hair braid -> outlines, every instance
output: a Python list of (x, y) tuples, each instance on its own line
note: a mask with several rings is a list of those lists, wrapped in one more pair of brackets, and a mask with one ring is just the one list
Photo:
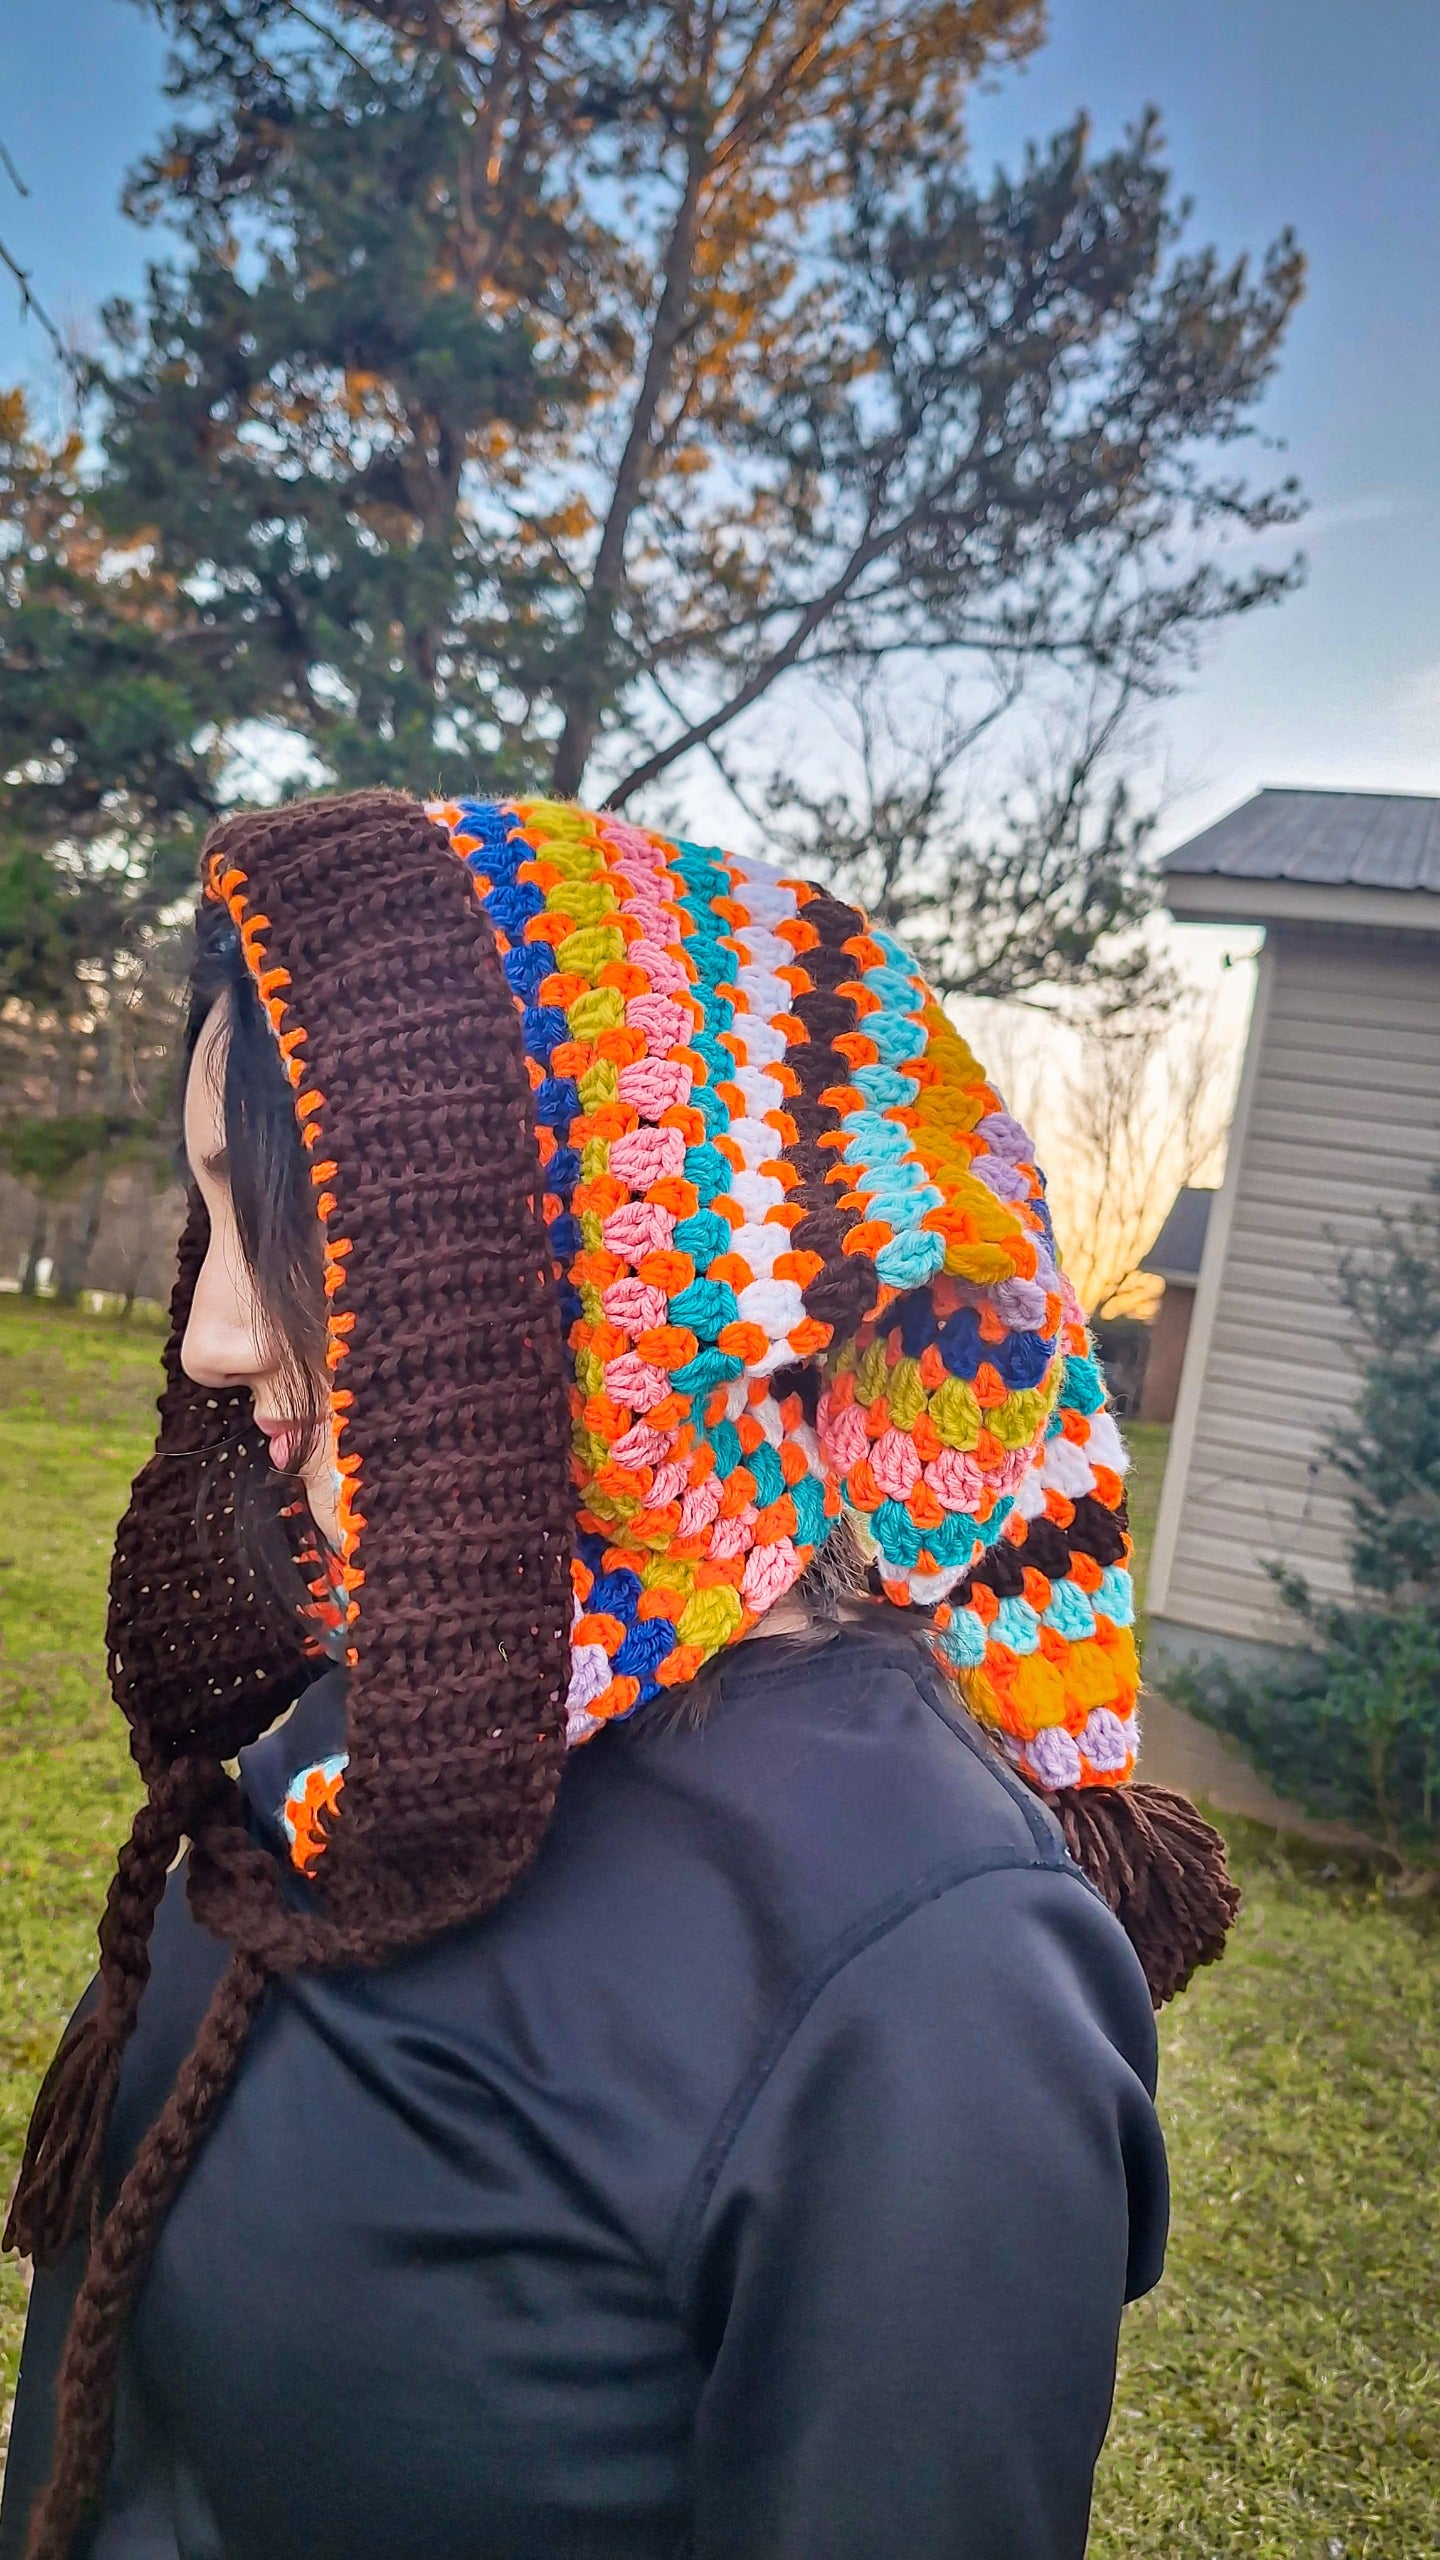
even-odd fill
[(126, 2310), (140, 2280), (166, 2209), (191, 2163), (233, 2074), (267, 1981), (267, 1967), (248, 1952), (233, 1955), (214, 1993), (193, 2048), (161, 2113), (144, 2138), (113, 2205), (95, 2235), (73, 2312), (59, 2373), (51, 2477), (30, 2524), (24, 2560), (69, 2560), (73, 2538), (101, 2491), (111, 2449), (116, 2372)]

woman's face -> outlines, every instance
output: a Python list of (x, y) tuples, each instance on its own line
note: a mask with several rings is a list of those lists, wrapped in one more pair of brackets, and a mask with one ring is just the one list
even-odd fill
[[(267, 1437), (276, 1468), (291, 1469), (304, 1438), (304, 1424), (292, 1409), (296, 1397), (283, 1360), (269, 1339), (240, 1240), (227, 1164), (222, 1105), (225, 1048), (229, 1035), (228, 1004), (223, 998), (211, 1011), (200, 1033), (186, 1083), (183, 1132), (188, 1162), (208, 1212), (211, 1238), (195, 1290), (181, 1351), (184, 1372), (199, 1386), (249, 1389), (257, 1423)], [(330, 1546), (339, 1548), (338, 1487), (328, 1430), (305, 1458), (298, 1473), (312, 1517)]]

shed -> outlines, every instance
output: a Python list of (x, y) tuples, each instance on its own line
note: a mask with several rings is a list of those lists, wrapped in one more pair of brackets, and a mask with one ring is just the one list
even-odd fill
[(1323, 1455), (1328, 1432), (1351, 1410), (1356, 1374), (1336, 1282), (1341, 1255), (1376, 1241), (1378, 1215), (1417, 1204), (1440, 1160), (1440, 797), (1267, 789), (1166, 858), (1166, 901), (1176, 921), (1264, 926), (1265, 935), (1223, 1186), (1209, 1218), (1156, 1531), (1149, 1586), (1151, 1661), (1221, 1652), (1240, 1662), (1293, 1637), (1264, 1566), (1270, 1558), (1302, 1571), (1321, 1596), (1345, 1596), (1348, 1516), (1342, 1483)]
[(1187, 1185), (1178, 1194), (1154, 1244), (1138, 1268), (1163, 1282), (1163, 1291), (1153, 1319), (1139, 1405), (1139, 1419), (1169, 1424), (1174, 1418), (1214, 1190)]

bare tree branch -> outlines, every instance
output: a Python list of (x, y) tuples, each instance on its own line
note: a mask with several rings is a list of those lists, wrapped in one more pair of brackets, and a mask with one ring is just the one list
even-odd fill
[(31, 271), (22, 267), (2, 240), (0, 240), (0, 260), (13, 276), (18, 284), (22, 318), (33, 315), (49, 339), (67, 370), (75, 371), (75, 358), (58, 326), (34, 292), (31, 280)]
[(1167, 1015), (1143, 1012), (1094, 1027), (1079, 1037), (1079, 1064), (1052, 1151), (1052, 1200), (1069, 1270), (1088, 1313), (1109, 1315), (1130, 1311), (1137, 1302), (1138, 1269), (1180, 1188), (1217, 1176), (1232, 1101), (1234, 1054), (1220, 1036), (1214, 999), (1191, 998)]
[(778, 677), (800, 661), (807, 641), (852, 593), (868, 567), (894, 549), (918, 526), (930, 505), (959, 486), (970, 464), (969, 455), (946, 476), (939, 490), (927, 491), (903, 516), (885, 526), (869, 528), (826, 591), (801, 612), (785, 641), (766, 656), (728, 700), (636, 767), (607, 795), (606, 807), (621, 808), (630, 797), (696, 746), (703, 746), (772, 688)]
[(373, 68), (348, 46), (333, 28), (316, 17), (297, 0), (283, 0), (288, 14), (300, 21), (367, 78), (378, 85)]
[(959, 784), (979, 748), (1022, 699), (1024, 675), (1013, 663), (992, 666), (988, 697), (945, 691), (937, 705), (903, 677), (890, 685), (869, 665), (851, 669), (845, 695), (854, 776), (820, 790), (791, 775), (775, 781), (769, 795), (770, 829), (796, 867), (821, 875), (911, 944), (940, 991), (1052, 1006), (1058, 991), (1088, 1010), (1162, 1004), (1168, 991), (1163, 971), (1139, 930), (1155, 901), (1156, 883), (1146, 850), (1154, 819), (1130, 800), (1122, 758), (1131, 733), (1134, 695), (1122, 674), (1072, 702), (1048, 705), (1041, 744), (997, 807), (971, 775), (970, 794), (989, 814), (968, 814)]
[(32, 190), (23, 179), (6, 144), (0, 138), (0, 161), (20, 196), (28, 198)]

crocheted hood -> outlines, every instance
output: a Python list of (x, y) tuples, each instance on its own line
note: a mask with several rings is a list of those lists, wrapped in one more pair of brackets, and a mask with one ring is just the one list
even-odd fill
[[(923, 1607), (971, 1705), (1021, 1770), (1047, 1789), (1114, 1785), (1132, 1769), (1136, 1681), (1119, 1442), (1073, 1292), (1059, 1270), (1035, 1152), (898, 943), (820, 887), (564, 804), (455, 802), (425, 812), (391, 794), (366, 794), (227, 822), (208, 852), (203, 893), (229, 909), (291, 1080), (324, 1242), (333, 1428), (344, 1487), (339, 1580), (351, 1677), (348, 1755), (305, 1774), (289, 1812), (297, 1862), (322, 1874), (326, 1912), (359, 1921), (380, 1870), (395, 1932), (435, 1925), (434, 1878), (458, 1911), (514, 1870), (547, 1816), (563, 1748), (688, 1679), (784, 1595), (846, 1511), (889, 1601)], [(232, 1752), (267, 1724), (304, 1675), (300, 1654), (282, 1660), (242, 1569), (224, 1563), (230, 1468), (254, 1436), (247, 1400), (191, 1387), (178, 1356), (206, 1231), (197, 1200), (181, 1248), (160, 1439), (119, 1535), (111, 1623), (117, 1689), (147, 1771), (197, 1743)]]
[[(1059, 1270), (1034, 1151), (899, 945), (822, 888), (566, 805), (459, 802), (434, 809), (374, 791), (225, 821), (207, 847), (202, 892), (230, 915), (290, 1080), (324, 1253), (330, 1426), (342, 1485), (340, 1554), (311, 1584), (347, 1662), (345, 1748), (304, 1773), (284, 1814), (306, 1891), (253, 1833), (232, 1763), (314, 1675), (298, 1615), (279, 1636), (235, 1537), (238, 1471), (269, 1461), (247, 1394), (195, 1387), (179, 1358), (208, 1231), (197, 1194), (180, 1245), (158, 1439), (117, 1537), (109, 1626), (112, 1679), (147, 1789), (107, 1895), (96, 1996), (66, 2034), (36, 2099), (5, 2242), (49, 2262), (92, 2228), (59, 2382), (55, 2468), (35, 2546), (53, 2560), (68, 2552), (103, 2472), (124, 2307), (276, 1973), (383, 1959), (489, 1909), (527, 1868), (546, 1830), (568, 1747), (689, 1679), (788, 1590), (843, 1516), (855, 1522), (878, 1595), (926, 1617), (978, 1716), (1053, 1805), (1070, 1848), (1129, 1931), (1157, 2006), (1221, 1948), (1236, 1905), (1217, 1836), (1167, 1790), (1130, 1785), (1135, 1684), (1120, 1447), (1075, 1299)], [(151, 1931), (183, 1840), (189, 1904), (229, 1952), (193, 2046), (107, 2213), (98, 2204), (105, 2128), (149, 1971)]]
[(1121, 1483), (1126, 1462), (1072, 1290), (1060, 1271), (1035, 1152), (897, 941), (825, 890), (731, 856), (557, 804), (457, 802), (434, 807), (489, 916), (521, 1022), (570, 1375), (578, 1604), (568, 1705), (572, 1741), (693, 1673), (782, 1596), (847, 1509), (888, 1600), (927, 1607), (972, 1705), (1029, 1775), (1048, 1788), (1115, 1782), (1132, 1767), (1136, 1673)]
[[(323, 1244), (330, 1415), (342, 1485), (342, 1552), (334, 1567), (351, 1669), (345, 1816), (328, 1847), (322, 1912), (303, 1927), (281, 1909), (244, 1843), (237, 1804), (209, 1803), (217, 1763), (259, 1735), (316, 1671), (300, 1625), (286, 1639), (235, 1538), (237, 1477), (266, 1465), (248, 1394), (194, 1386), (179, 1357), (209, 1227), (197, 1192), (181, 1239), (156, 1453), (138, 1477), (117, 1539), (109, 1624), (113, 1684), (153, 1799), (168, 1786), (193, 1842), (190, 1890), (220, 1932), (274, 1963), (376, 1954), (486, 1906), (527, 1862), (548, 1818), (564, 1755), (572, 1529), (566, 1367), (539, 1189), (534, 1120), (521, 1031), (485, 911), (443, 835), (410, 800), (375, 792), (232, 819), (216, 830), (205, 858), (202, 894), (230, 911), (290, 1079)], [(290, 1521), (302, 1561), (309, 1520), (297, 1503)]]

